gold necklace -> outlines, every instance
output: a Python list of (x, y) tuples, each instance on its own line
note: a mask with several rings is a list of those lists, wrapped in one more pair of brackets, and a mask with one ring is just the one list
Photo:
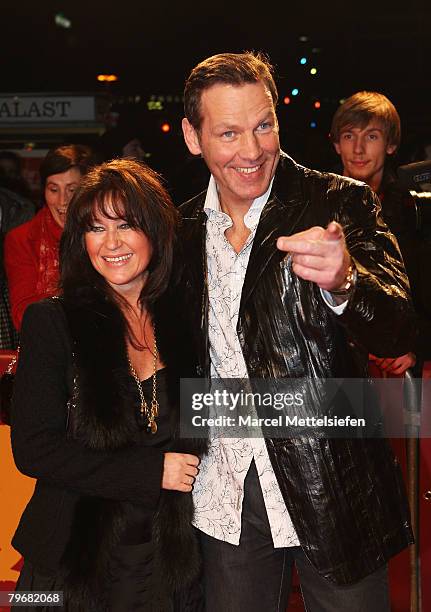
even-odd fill
[(142, 387), (142, 384), (136, 371), (132, 364), (129, 355), (128, 358), (128, 362), (130, 371), (136, 383), (138, 390), (140, 399), (139, 422), (142, 428), (146, 423), (146, 429), (147, 433), (155, 434), (158, 430), (156, 419), (159, 412), (159, 405), (157, 399), (157, 366), (158, 350), (156, 340), (155, 326), (153, 326), (154, 334), (154, 341), (153, 352), (154, 358), (153, 363), (152, 386), (152, 400), (149, 408), (145, 399)]

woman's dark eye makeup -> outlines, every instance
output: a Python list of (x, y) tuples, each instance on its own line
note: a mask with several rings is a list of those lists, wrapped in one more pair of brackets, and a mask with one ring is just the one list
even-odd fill
[[(94, 220), (93, 224), (90, 225), (88, 231), (95, 232), (100, 232), (104, 231), (105, 227), (102, 221), (100, 221)], [(118, 223), (117, 228), (125, 230), (126, 229), (130, 229), (131, 227), (129, 223), (126, 220), (122, 219), (118, 219)]]

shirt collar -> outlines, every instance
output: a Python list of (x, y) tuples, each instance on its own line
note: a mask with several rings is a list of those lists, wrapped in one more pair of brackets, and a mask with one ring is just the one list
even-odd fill
[[(258, 223), (263, 209), (268, 200), (272, 187), (274, 179), (273, 177), (266, 192), (254, 200), (250, 208), (244, 217), (244, 224), (250, 229), (254, 229)], [(207, 214), (218, 213), (227, 216), (221, 209), (216, 182), (213, 175), (211, 175), (204, 205), (204, 210)]]

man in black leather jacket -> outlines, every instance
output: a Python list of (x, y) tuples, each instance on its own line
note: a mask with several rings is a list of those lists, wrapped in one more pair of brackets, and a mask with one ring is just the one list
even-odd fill
[[(277, 92), (268, 63), (262, 57), (248, 53), (215, 55), (196, 66), (186, 82), (183, 133), (190, 152), (203, 156), (212, 175), (208, 189), (180, 207), (182, 218), (180, 237), (182, 271), (181, 320), (189, 325), (198, 359), (196, 375), (214, 378), (287, 379), (317, 379), (366, 377), (367, 353), (392, 357), (410, 351), (413, 326), (407, 281), (396, 243), (379, 215), (379, 202), (370, 189), (353, 180), (305, 169), (280, 151), (276, 114)], [(386, 561), (412, 542), (408, 509), (399, 468), (385, 439), (321, 436), (310, 433), (282, 438), (249, 439), (213, 438), (194, 487), (195, 524), (201, 533), (207, 611), (285, 611), (289, 594), (291, 565), (297, 564), (307, 611), (389, 611)]]

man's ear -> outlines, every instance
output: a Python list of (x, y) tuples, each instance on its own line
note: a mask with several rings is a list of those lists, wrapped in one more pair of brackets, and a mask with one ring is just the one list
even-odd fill
[(195, 129), (190, 123), (187, 118), (183, 118), (182, 123), (182, 128), (185, 142), (190, 152), (194, 155), (201, 155), (201, 149), (199, 141), (198, 135)]
[(387, 155), (391, 155), (396, 151), (397, 147), (396, 145), (392, 144), (388, 144), (386, 148), (386, 153)]
[(340, 155), (341, 154), (340, 147), (338, 142), (333, 142), (334, 147), (337, 153), (338, 154)]

